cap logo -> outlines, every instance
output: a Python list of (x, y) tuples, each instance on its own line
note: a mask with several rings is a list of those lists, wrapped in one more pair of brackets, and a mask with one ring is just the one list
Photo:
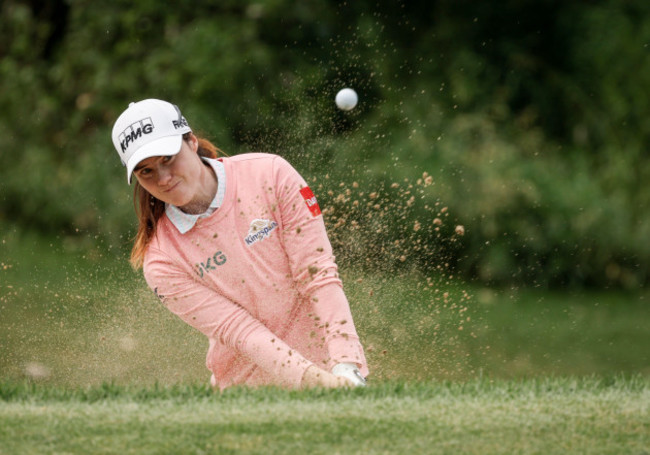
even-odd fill
[(122, 153), (126, 153), (129, 146), (135, 141), (144, 135), (152, 133), (154, 126), (151, 117), (147, 117), (136, 122), (128, 126), (118, 137), (120, 144)]
[(173, 120), (172, 122), (175, 129), (177, 129), (185, 127), (189, 127), (189, 125), (185, 118), (181, 118), (180, 120)]
[(189, 127), (189, 125), (185, 118), (182, 115), (179, 108), (175, 105), (173, 105), (178, 115), (178, 116), (177, 120), (173, 120), (172, 123), (175, 129), (177, 129), (185, 127)]

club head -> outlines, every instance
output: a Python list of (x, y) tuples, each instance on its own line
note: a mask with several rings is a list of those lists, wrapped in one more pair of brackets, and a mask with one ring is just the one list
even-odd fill
[(366, 380), (361, 374), (357, 366), (353, 364), (345, 363), (340, 363), (333, 367), (332, 372), (335, 376), (343, 377), (349, 380), (357, 387), (362, 386), (360, 387), (366, 386)]

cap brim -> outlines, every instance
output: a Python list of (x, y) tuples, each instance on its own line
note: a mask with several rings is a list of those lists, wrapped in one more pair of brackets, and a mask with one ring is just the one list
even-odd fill
[(127, 164), (127, 180), (129, 184), (131, 184), (133, 171), (140, 162), (148, 158), (158, 156), (170, 156), (178, 154), (181, 148), (182, 142), (182, 135), (175, 135), (160, 138), (145, 145), (138, 149), (130, 158)]

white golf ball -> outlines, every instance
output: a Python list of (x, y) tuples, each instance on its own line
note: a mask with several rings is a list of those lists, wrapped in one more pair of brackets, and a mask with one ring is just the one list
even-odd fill
[(348, 111), (354, 108), (358, 102), (358, 98), (357, 94), (353, 89), (349, 88), (344, 88), (338, 92), (335, 98), (336, 105), (342, 110)]

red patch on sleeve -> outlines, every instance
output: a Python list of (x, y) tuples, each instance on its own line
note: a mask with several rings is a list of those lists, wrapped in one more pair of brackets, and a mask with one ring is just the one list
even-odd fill
[(314, 217), (315, 217), (321, 214), (321, 210), (319, 206), (315, 196), (312, 191), (309, 187), (305, 187), (300, 190), (300, 193), (303, 197), (308, 208)]

